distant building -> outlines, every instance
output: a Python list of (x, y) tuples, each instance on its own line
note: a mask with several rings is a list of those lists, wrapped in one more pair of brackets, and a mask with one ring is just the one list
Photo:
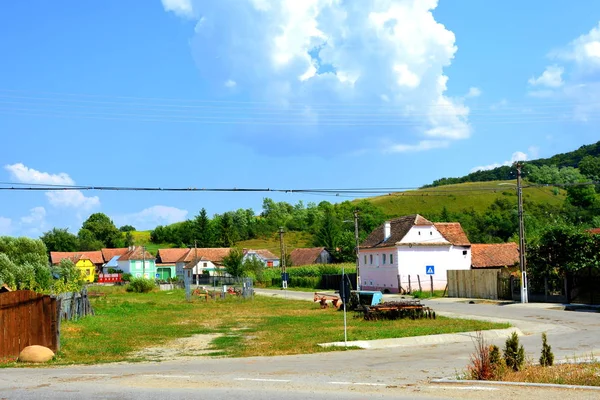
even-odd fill
[(415, 214), (398, 218), (388, 221), (373, 231), (359, 247), (360, 288), (366, 290), (379, 290), (391, 293), (396, 293), (407, 290), (409, 286), (414, 291), (420, 279), (424, 289), (430, 289), (430, 276), (433, 277), (434, 289), (444, 289), (447, 283), (447, 270), (466, 270), (471, 268), (471, 244), (459, 223), (433, 223), (419, 215)]
[(290, 253), (290, 259), (293, 266), (297, 266), (317, 264), (329, 264), (333, 262), (333, 258), (330, 252), (324, 247), (314, 247), (312, 248), (298, 248), (294, 250)]
[(486, 268), (491, 269), (495, 269), (507, 267), (513, 267), (519, 264), (519, 251), (517, 243), (512, 243), (490, 244), (472, 244), (471, 249), (472, 253), (471, 260), (471, 265), (473, 269), (482, 269)]
[(279, 267), (280, 263), (280, 259), (268, 250), (260, 249), (261, 250), (243, 249), (244, 261), (250, 258), (254, 258), (258, 259), (263, 263), (265, 267)]

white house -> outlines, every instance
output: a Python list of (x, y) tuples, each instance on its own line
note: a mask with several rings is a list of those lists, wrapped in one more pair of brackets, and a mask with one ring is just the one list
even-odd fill
[(388, 221), (373, 231), (359, 247), (359, 264), (360, 286), (362, 290), (378, 290), (391, 293), (407, 292), (410, 287), (413, 291), (418, 289), (419, 279), (424, 290), (430, 290), (432, 276), (434, 289), (444, 289), (447, 283), (447, 270), (468, 270), (471, 266), (471, 244), (459, 223), (433, 223), (417, 214), (402, 217)]
[(243, 249), (244, 256), (243, 261), (245, 261), (250, 258), (255, 258), (259, 260), (263, 263), (265, 267), (279, 267), (280, 263), (279, 257), (276, 256), (268, 250), (264, 249), (258, 250), (247, 249)]
[(192, 268), (192, 273), (194, 276), (201, 275), (205, 272), (212, 276), (217, 271), (223, 271), (222, 262), (223, 258), (229, 254), (231, 250), (230, 248), (193, 248), (189, 249), (186, 249), (185, 253), (176, 261), (176, 276), (183, 280), (184, 267)]

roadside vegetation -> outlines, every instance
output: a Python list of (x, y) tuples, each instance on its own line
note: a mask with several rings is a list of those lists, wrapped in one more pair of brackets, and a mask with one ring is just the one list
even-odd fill
[[(321, 348), (318, 343), (343, 341), (343, 314), (332, 308), (322, 310), (318, 303), (288, 300), (260, 296), (247, 300), (233, 296), (225, 299), (207, 300), (193, 296), (192, 302), (186, 302), (183, 290), (167, 291), (153, 291), (149, 293), (127, 293), (124, 287), (90, 287), (90, 295), (96, 316), (74, 321), (63, 322), (61, 326), (61, 349), (54, 363), (60, 364), (113, 362), (118, 361), (143, 361), (144, 357), (136, 356), (135, 352), (148, 347), (159, 346), (175, 339), (200, 334), (218, 334), (209, 347), (216, 352), (212, 356), (237, 357), (300, 354), (341, 350), (337, 348)], [(366, 321), (362, 318), (354, 318), (349, 313), (348, 324), (348, 340), (366, 340), (505, 328), (509, 325), (439, 317), (433, 320)]]
[(538, 363), (526, 359), (524, 346), (520, 345), (518, 336), (515, 332), (508, 338), (502, 351), (495, 345), (489, 346), (483, 338), (482, 333), (478, 332), (474, 341), (475, 349), (471, 356), (471, 362), (465, 374), (464, 379), (495, 381), (536, 383), (593, 386), (600, 386), (600, 362), (593, 358), (585, 360), (567, 360), (567, 362), (555, 365), (551, 347), (548, 343), (546, 333), (542, 334), (542, 348)]

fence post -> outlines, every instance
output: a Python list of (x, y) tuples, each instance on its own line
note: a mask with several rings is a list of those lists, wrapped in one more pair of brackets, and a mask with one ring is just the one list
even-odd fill
[(408, 275), (408, 293), (410, 294), (412, 293), (411, 282), (410, 275)]
[(397, 275), (398, 289), (398, 293), (401, 294), (402, 290), (401, 282), (401, 278), (400, 274)]
[(419, 290), (421, 293), (422, 291), (422, 289), (420, 279), (420, 275), (417, 275)]
[(431, 297), (433, 297), (434, 293), (433, 277), (433, 275), (430, 275), (431, 289)]

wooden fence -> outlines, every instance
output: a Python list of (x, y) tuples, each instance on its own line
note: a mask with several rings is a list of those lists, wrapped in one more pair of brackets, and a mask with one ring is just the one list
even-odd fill
[(17, 357), (22, 349), (30, 345), (41, 345), (49, 348), (55, 352), (59, 351), (59, 326), (60, 322), (57, 311), (57, 300), (51, 296), (38, 294), (32, 291), (22, 290), (0, 294), (0, 358), (10, 358)]
[(89, 300), (87, 289), (83, 288), (81, 292), (73, 292), (63, 293), (56, 296), (58, 303), (57, 307), (59, 314), (61, 320), (69, 320), (78, 319), (90, 315), (95, 315)]
[(499, 274), (499, 270), (447, 270), (448, 292), (448, 297), (472, 298), (493, 299), (498, 299)]

